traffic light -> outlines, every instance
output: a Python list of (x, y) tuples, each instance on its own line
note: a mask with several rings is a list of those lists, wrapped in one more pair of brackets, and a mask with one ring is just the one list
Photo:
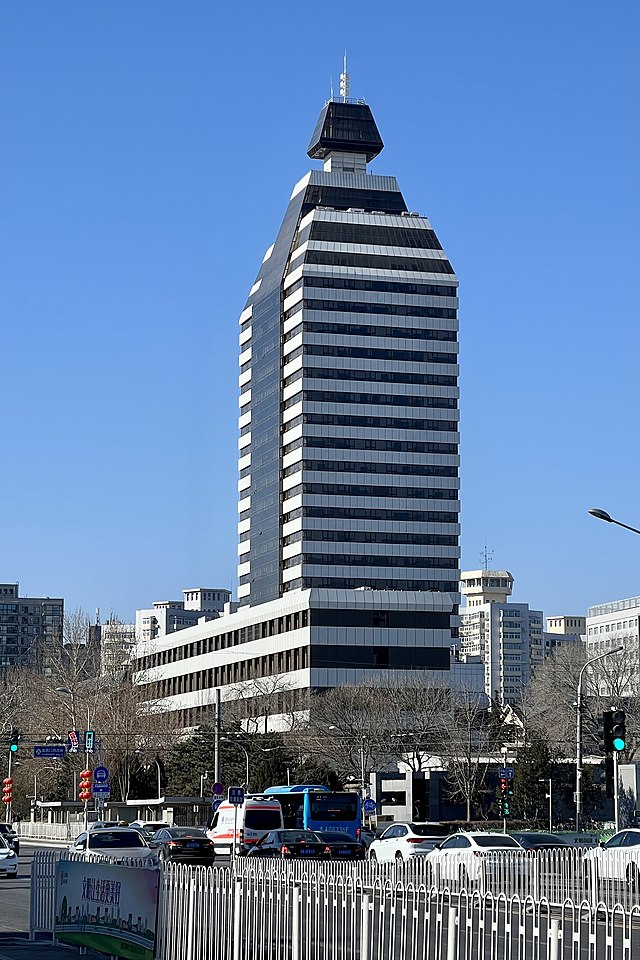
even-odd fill
[(9, 748), (12, 753), (16, 753), (19, 748), (19, 731), (16, 729), (12, 729), (10, 737), (10, 744)]
[(626, 745), (626, 718), (624, 710), (613, 710), (611, 718), (612, 722), (612, 746), (614, 750), (619, 752), (625, 749)]
[(613, 740), (612, 731), (613, 727), (612, 720), (612, 710), (606, 710), (598, 719), (598, 739), (601, 750), (606, 754), (612, 753), (613, 749)]
[(513, 792), (513, 788), (509, 779), (507, 778), (501, 778), (499, 790), (500, 792), (499, 801), (500, 809), (500, 813), (503, 818), (506, 818), (510, 816), (510, 803)]

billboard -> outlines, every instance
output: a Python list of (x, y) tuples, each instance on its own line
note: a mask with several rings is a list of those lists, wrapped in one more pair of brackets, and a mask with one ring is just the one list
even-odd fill
[(153, 960), (155, 943), (159, 874), (158, 870), (83, 861), (60, 860), (56, 865), (54, 934), (61, 942), (86, 947), (127, 960)]

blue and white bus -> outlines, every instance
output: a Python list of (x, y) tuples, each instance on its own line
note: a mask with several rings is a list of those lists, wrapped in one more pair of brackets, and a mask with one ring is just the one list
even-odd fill
[(360, 796), (353, 792), (332, 792), (324, 785), (283, 785), (270, 787), (264, 791), (264, 795), (272, 795), (278, 799), (282, 808), (284, 827), (290, 829), (331, 830), (345, 833), (356, 840), (360, 839), (362, 817)]

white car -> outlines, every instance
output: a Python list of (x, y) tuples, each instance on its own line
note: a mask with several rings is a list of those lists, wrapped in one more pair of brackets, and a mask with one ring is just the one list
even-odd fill
[(17, 877), (18, 873), (18, 857), (14, 849), (5, 841), (4, 837), (0, 833), (0, 876), (9, 877)]
[(159, 862), (156, 853), (152, 850), (139, 830), (117, 827), (108, 829), (98, 829), (81, 833), (69, 847), (69, 851), (75, 853), (83, 853), (92, 858), (117, 863), (133, 859), (144, 861), (146, 866), (157, 867)]
[(432, 870), (433, 881), (458, 882), (463, 887), (481, 881), (487, 872), (500, 873), (509, 857), (517, 857), (519, 868), (527, 854), (524, 847), (510, 835), (479, 832), (459, 832), (449, 837), (432, 850), (428, 855), (428, 862)]
[(640, 892), (640, 828), (627, 828), (619, 832), (598, 847), (586, 850), (583, 855), (583, 867), (586, 882), (597, 879), (626, 881), (631, 887)]
[(405, 862), (413, 858), (426, 855), (449, 834), (450, 830), (447, 824), (412, 822), (396, 822), (387, 827), (382, 834), (370, 843), (368, 851), (369, 860), (382, 862), (395, 860)]
[(141, 821), (137, 820), (129, 824), (129, 828), (136, 829), (142, 833), (146, 839), (150, 838), (158, 831), (162, 829), (169, 829), (171, 824), (161, 821)]

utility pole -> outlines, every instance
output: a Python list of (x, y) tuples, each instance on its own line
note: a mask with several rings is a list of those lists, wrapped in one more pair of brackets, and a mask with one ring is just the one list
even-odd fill
[(220, 744), (221, 722), (221, 703), (220, 688), (215, 689), (215, 712), (214, 735), (214, 783), (220, 783)]

